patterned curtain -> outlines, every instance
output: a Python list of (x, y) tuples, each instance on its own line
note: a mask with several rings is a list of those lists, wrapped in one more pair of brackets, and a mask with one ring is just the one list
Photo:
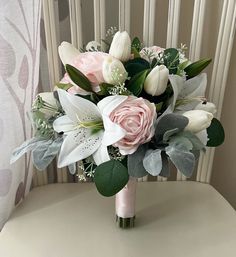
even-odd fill
[(40, 26), (41, 0), (1, 0), (0, 3), (0, 161), (0, 229), (9, 216), (12, 210), (25, 196), (30, 190), (32, 178), (32, 170), (31, 156), (29, 153), (12, 165), (8, 164), (13, 149), (24, 141), (32, 136), (32, 130), (27, 116), (27, 112), (32, 104), (33, 99), (37, 93), (39, 72)]

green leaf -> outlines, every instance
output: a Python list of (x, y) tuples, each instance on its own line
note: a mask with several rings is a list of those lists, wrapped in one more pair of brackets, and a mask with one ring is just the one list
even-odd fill
[(91, 83), (90, 82), (86, 76), (84, 74), (74, 67), (68, 64), (66, 64), (65, 67), (66, 71), (73, 82), (81, 88), (89, 92), (93, 92)]
[(100, 91), (96, 94), (101, 95), (109, 95), (109, 89), (114, 87), (114, 85), (107, 83), (102, 83), (98, 86), (100, 87)]
[(133, 47), (131, 48), (135, 48), (138, 52), (142, 49), (142, 45), (138, 37), (135, 37), (132, 42), (131, 46)]
[(128, 84), (127, 86), (128, 90), (134, 94), (135, 96), (139, 96), (139, 95), (142, 91), (144, 82), (146, 78), (147, 74), (147, 72), (150, 70), (146, 70), (139, 72), (139, 73), (132, 77), (132, 78)]
[(219, 120), (215, 118), (213, 118), (213, 119), (210, 126), (207, 128), (207, 132), (209, 140), (208, 139), (207, 146), (211, 147), (215, 147), (220, 145), (224, 142), (225, 136), (224, 128), (223, 127)]
[(210, 64), (211, 60), (212, 59), (202, 59), (200, 60), (195, 62), (187, 66), (184, 70), (186, 74), (188, 79), (189, 79), (198, 75), (199, 74)]
[(155, 104), (156, 110), (158, 112), (160, 112), (162, 108), (164, 103), (163, 102), (159, 102), (161, 103)]
[(128, 171), (126, 167), (118, 161), (113, 159), (113, 160), (108, 161), (101, 164), (95, 169), (94, 181), (98, 191), (104, 196), (112, 196), (119, 192), (127, 183), (129, 179)]
[(146, 144), (142, 144), (144, 145), (140, 145), (139, 147), (133, 154), (129, 155), (128, 156), (128, 172), (131, 177), (133, 177), (140, 178), (145, 176), (148, 174), (143, 165), (143, 159), (148, 149), (148, 145)]
[(72, 84), (68, 83), (56, 83), (56, 86), (61, 89), (66, 90), (67, 90), (73, 86)]
[(163, 54), (164, 62), (165, 66), (169, 69), (169, 73), (172, 74), (176, 74), (177, 72), (178, 67), (179, 63), (179, 51), (177, 49), (173, 48), (169, 48), (164, 50), (164, 56)]
[(150, 68), (150, 63), (145, 60), (141, 58), (137, 58), (130, 60), (125, 63), (124, 66), (126, 70), (127, 71), (129, 76), (132, 77), (136, 74), (142, 71)]
[(134, 58), (140, 58), (140, 54), (139, 53), (135, 47), (131, 47), (131, 52), (134, 56)]

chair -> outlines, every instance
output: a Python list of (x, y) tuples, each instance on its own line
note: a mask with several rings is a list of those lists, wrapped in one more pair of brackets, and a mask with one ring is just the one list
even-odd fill
[[(142, 179), (138, 185), (137, 200), (137, 212), (136, 227), (131, 230), (120, 230), (115, 226), (114, 215), (114, 198), (105, 198), (98, 195), (93, 183), (59, 183), (36, 187), (47, 183), (42, 174), (36, 172), (34, 179), (35, 187), (13, 214), (0, 233), (0, 256), (7, 257), (63, 257), (67, 256), (74, 257), (107, 256), (122, 257), (157, 256), (220, 257), (224, 256), (231, 257), (236, 256), (236, 216), (235, 211), (223, 197), (209, 184), (210, 180), (214, 153), (214, 149), (208, 149), (206, 153), (200, 157), (197, 170), (195, 181), (190, 181), (177, 171), (175, 181), (168, 181), (160, 177), (155, 181), (149, 181), (147, 177)], [(235, 0), (224, 0), (223, 5), (209, 92), (209, 99), (218, 106), (217, 118), (220, 118), (227, 75), (232, 47), (236, 4)], [(57, 35), (56, 30), (57, 18), (55, 4), (50, 0), (43, 0), (43, 8), (50, 80), (52, 86), (60, 77), (60, 67), (57, 55)], [(194, 0), (189, 56), (193, 61), (200, 58), (204, 29), (204, 22), (207, 0)], [(179, 27), (181, 4), (180, 0), (169, 0), (166, 47), (178, 46)], [(145, 46), (153, 45), (155, 30), (155, 15), (158, 4), (156, 0), (144, 0), (143, 29), (143, 39)], [(81, 0), (69, 0), (70, 13), (71, 35), (72, 43), (79, 48), (83, 46), (82, 31), (82, 19)], [(95, 40), (100, 41), (105, 36), (105, 0), (94, 0), (94, 30)], [(131, 27), (130, 12), (133, 2), (129, 0), (119, 0), (119, 29), (130, 31)], [(67, 170), (57, 170), (57, 177), (60, 182), (68, 182)]]

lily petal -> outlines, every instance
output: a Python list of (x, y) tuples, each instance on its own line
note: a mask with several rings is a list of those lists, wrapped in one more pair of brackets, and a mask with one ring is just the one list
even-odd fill
[(67, 115), (63, 115), (65, 116), (62, 116), (56, 119), (53, 123), (53, 128), (56, 132), (60, 133), (61, 132), (66, 132), (74, 130), (74, 124), (72, 120), (71, 122), (71, 120)]
[(97, 150), (93, 155), (94, 162), (95, 162), (97, 166), (104, 162), (109, 161), (110, 159), (107, 149), (107, 147), (101, 144), (99, 148)]
[(82, 122), (87, 122), (91, 121), (100, 120), (101, 119), (101, 115), (96, 105), (90, 101), (85, 99), (81, 97), (70, 94), (64, 90), (60, 89), (57, 89), (58, 95), (59, 95), (59, 99), (63, 109), (70, 119), (75, 122), (78, 122), (78, 120)]
[(126, 135), (126, 131), (123, 129), (117, 124), (111, 121), (109, 117), (105, 115), (103, 115), (103, 119), (104, 131), (105, 129), (103, 137), (102, 142), (103, 145), (108, 146), (113, 144), (117, 142), (121, 139)]
[(103, 134), (103, 131), (99, 131), (99, 132), (95, 134), (91, 134), (90, 130), (84, 128), (80, 128), (69, 133), (68, 134), (63, 141), (59, 155), (58, 162), (58, 166), (59, 168), (64, 167), (81, 160), (93, 154), (99, 147), (101, 143)]
[(120, 95), (116, 95), (114, 96), (110, 96), (106, 97), (100, 101), (99, 101), (97, 105), (102, 114), (109, 116), (112, 111), (128, 98), (128, 96)]
[(184, 98), (204, 96), (205, 94), (207, 83), (207, 77), (206, 73), (203, 73), (193, 78), (186, 81), (184, 86), (180, 94), (179, 93), (179, 98)]

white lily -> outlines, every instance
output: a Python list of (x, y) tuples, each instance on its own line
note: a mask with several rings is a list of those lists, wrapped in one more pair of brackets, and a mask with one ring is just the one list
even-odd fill
[(68, 64), (72, 64), (75, 57), (79, 55), (80, 53), (78, 49), (77, 49), (71, 44), (67, 42), (63, 41), (59, 47), (58, 48), (59, 55), (61, 60), (64, 65)]
[[(58, 160), (58, 167), (64, 167), (88, 157), (92, 155), (96, 164), (98, 165), (110, 159), (107, 150), (107, 146), (111, 145), (123, 138), (125, 134), (125, 132), (119, 125), (107, 120), (106, 116), (101, 111), (95, 104), (83, 98), (70, 94), (63, 90), (58, 89), (59, 100), (65, 113), (65, 115), (56, 119), (53, 124), (54, 130), (59, 133), (64, 131), (64, 140), (62, 144)], [(98, 130), (98, 132), (93, 133), (93, 130)]]

